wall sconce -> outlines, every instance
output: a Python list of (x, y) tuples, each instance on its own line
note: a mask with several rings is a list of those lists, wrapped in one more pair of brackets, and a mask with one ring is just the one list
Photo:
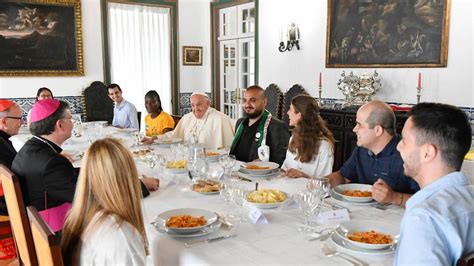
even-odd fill
[[(298, 51), (300, 49), (299, 42), (300, 37), (299, 28), (293, 22), (288, 25), (288, 26), (285, 34), (285, 30), (283, 29), (280, 30), (280, 43), (279, 48), (278, 48), (280, 52), (291, 51), (295, 45)], [(285, 43), (284, 41), (286, 38), (286, 46), (285, 48)]]

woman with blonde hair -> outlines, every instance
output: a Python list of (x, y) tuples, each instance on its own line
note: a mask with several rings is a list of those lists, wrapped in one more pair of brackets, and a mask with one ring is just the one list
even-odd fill
[(92, 144), (86, 152), (78, 179), (73, 205), (69, 213), (64, 226), (61, 244), (65, 265), (144, 265), (148, 254), (148, 243), (145, 231), (140, 201), (142, 194), (136, 167), (131, 154), (118, 139), (106, 138)]
[(290, 121), (289, 122), (290, 126), (294, 126), (294, 130), (290, 139), (285, 161), (283, 163), (282, 167), (285, 171), (285, 175), (292, 178), (303, 177), (307, 178), (318, 177), (322, 177), (332, 173), (334, 158), (335, 140), (332, 133), (326, 126), (325, 121), (321, 118), (317, 101), (312, 97), (308, 95), (297, 95), (292, 100), (288, 113)]

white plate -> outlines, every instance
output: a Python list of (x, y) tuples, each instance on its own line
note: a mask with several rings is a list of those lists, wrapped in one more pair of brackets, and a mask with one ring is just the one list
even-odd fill
[[(254, 174), (264, 174), (269, 173), (273, 171), (278, 168), (279, 168), (279, 164), (272, 162), (248, 162), (250, 163), (246, 163), (245, 162), (246, 167), (243, 167), (241, 166), (239, 170), (245, 173)], [(248, 166), (249, 166), (252, 165), (262, 167), (270, 167), (270, 169), (250, 170), (246, 168)]]
[[(208, 150), (210, 151), (206, 151), (206, 160), (211, 161), (209, 162), (214, 162), (218, 161), (220, 157), (228, 153), (224, 150)], [(208, 152), (217, 153), (219, 153), (216, 155), (207, 155)]]
[(177, 174), (183, 174), (187, 173), (188, 169), (186, 168), (167, 168), (166, 166), (166, 170), (170, 173)]
[(237, 171), (237, 175), (244, 178), (252, 180), (267, 179), (271, 178), (272, 177), (278, 177), (280, 173), (279, 172), (273, 172), (265, 174), (259, 175), (255, 175), (247, 173), (244, 173), (240, 171)]
[(337, 246), (343, 250), (346, 251), (358, 254), (369, 255), (390, 255), (394, 253), (395, 252), (396, 244), (395, 244), (393, 248), (389, 248), (376, 250), (370, 250), (361, 248), (354, 246), (347, 242), (337, 234), (332, 234), (331, 237), (331, 241)]
[(278, 208), (278, 207), (289, 199), (289, 194), (280, 190), (282, 192), (286, 195), (286, 199), (284, 201), (273, 203), (259, 203), (251, 202), (247, 200), (247, 197), (249, 193), (254, 192), (252, 191), (251, 191), (247, 193), (246, 192), (245, 199), (247, 203), (247, 204), (252, 205), (258, 208), (263, 209), (267, 209)]
[(343, 195), (344, 191), (350, 190), (371, 191), (372, 191), (372, 185), (362, 184), (342, 184), (344, 185), (339, 185), (333, 188), (334, 193), (338, 194), (340, 196), (346, 200), (352, 202), (369, 202), (373, 200), (373, 198), (371, 197), (356, 197)]
[(154, 225), (155, 229), (159, 232), (166, 235), (176, 238), (189, 238), (203, 236), (213, 233), (219, 230), (221, 226), (221, 222), (217, 221), (216, 222), (204, 228), (203, 228), (196, 232), (187, 234), (182, 234), (176, 233), (170, 230), (169, 230), (165, 227), (158, 226)]
[(333, 189), (330, 190), (330, 195), (334, 200), (339, 202), (344, 203), (355, 205), (366, 206), (372, 205), (378, 203), (374, 200), (367, 202), (353, 202), (346, 200), (342, 197), (336, 193), (335, 193)]
[(164, 146), (168, 146), (172, 144), (180, 143), (183, 140), (180, 138), (175, 137), (167, 138), (164, 137), (156, 139), (154, 143)]
[(354, 232), (358, 232), (375, 231), (384, 234), (390, 235), (395, 242), (399, 233), (398, 229), (393, 229), (389, 227), (384, 223), (375, 221), (348, 221), (340, 224), (336, 230), (336, 234), (338, 234), (346, 243), (361, 249), (368, 250), (377, 250), (386, 249), (392, 246), (394, 243), (384, 244), (371, 244), (354, 241), (349, 239), (348, 236)]
[(204, 217), (207, 221), (206, 225), (189, 228), (172, 228), (164, 226), (168, 232), (172, 232), (178, 234), (186, 234), (198, 232), (209, 226), (217, 221), (218, 217), (217, 217), (216, 213), (206, 210), (202, 209), (186, 208), (181, 209), (175, 209), (163, 212), (157, 216), (164, 221), (168, 221), (169, 218), (173, 216), (185, 215), (189, 215), (195, 217), (205, 216)]

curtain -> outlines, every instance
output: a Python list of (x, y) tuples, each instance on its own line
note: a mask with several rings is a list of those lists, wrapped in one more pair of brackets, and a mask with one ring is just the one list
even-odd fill
[(166, 8), (131, 4), (109, 3), (109, 47), (111, 78), (112, 83), (117, 83), (122, 89), (124, 98), (134, 104), (138, 111), (142, 111), (142, 125), (144, 125), (144, 118), (147, 113), (144, 104), (144, 97), (147, 91), (156, 90), (160, 96), (163, 110), (171, 114), (171, 61), (170, 20), (170, 9)]

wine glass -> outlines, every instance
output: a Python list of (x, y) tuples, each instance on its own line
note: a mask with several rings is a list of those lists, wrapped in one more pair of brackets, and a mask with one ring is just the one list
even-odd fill
[(311, 224), (310, 220), (311, 216), (315, 214), (315, 212), (320, 204), (321, 201), (319, 197), (314, 193), (310, 191), (302, 191), (297, 194), (294, 197), (300, 208), (303, 214), (303, 225), (297, 229), (299, 230), (297, 231), (311, 231), (310, 226), (311, 228)]
[(224, 217), (227, 218), (231, 218), (230, 211), (230, 204), (232, 200), (232, 188), (231, 183), (226, 181), (221, 183), (219, 193), (220, 191), (220, 195), (223, 199), (225, 203), (225, 213)]
[(157, 165), (157, 156), (154, 155), (154, 154), (151, 154), (147, 155), (146, 159), (151, 170), (152, 169)]
[(232, 174), (232, 170), (236, 163), (236, 160), (235, 155), (225, 155), (219, 158), (219, 162), (222, 167), (224, 170), (225, 176), (228, 176), (226, 177), (231, 178)]
[(236, 186), (233, 191), (233, 196), (235, 204), (240, 208), (239, 216), (239, 220), (242, 222), (248, 221), (247, 220), (243, 214), (243, 207), (245, 203), (246, 192), (242, 187), (238, 186)]

